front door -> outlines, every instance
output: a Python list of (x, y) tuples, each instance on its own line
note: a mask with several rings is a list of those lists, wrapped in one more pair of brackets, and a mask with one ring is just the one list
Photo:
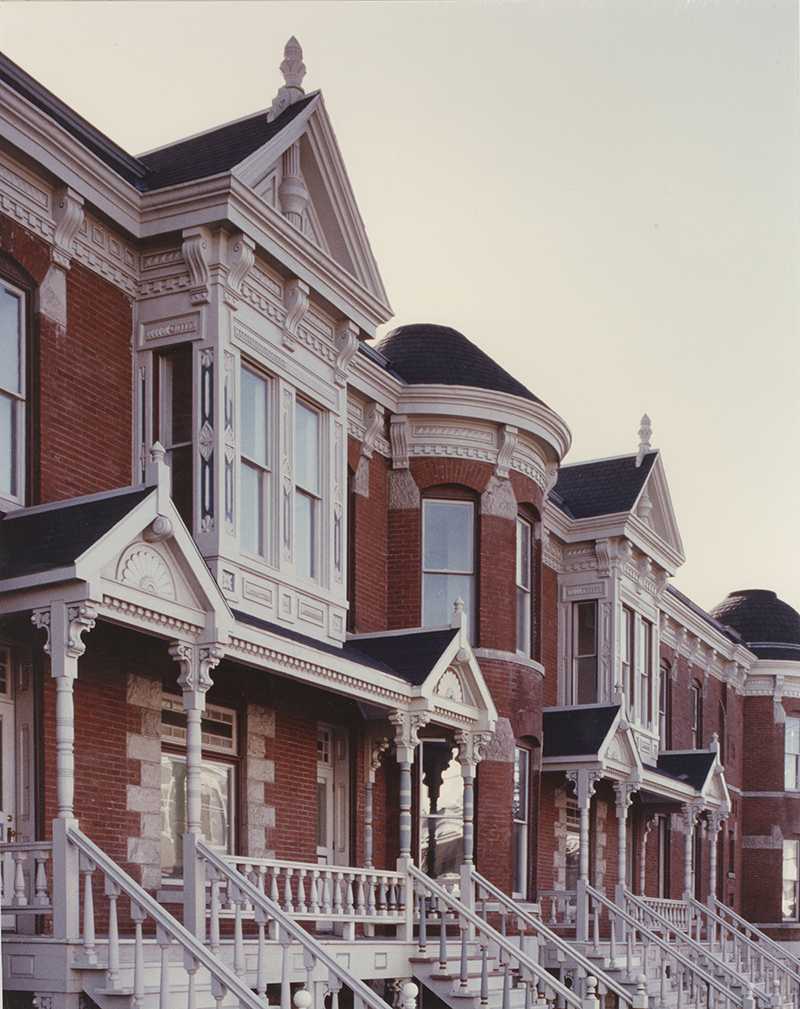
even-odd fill
[(347, 865), (350, 861), (350, 766), (348, 733), (344, 728), (320, 723), (318, 727), (317, 756), (317, 858), (320, 864)]

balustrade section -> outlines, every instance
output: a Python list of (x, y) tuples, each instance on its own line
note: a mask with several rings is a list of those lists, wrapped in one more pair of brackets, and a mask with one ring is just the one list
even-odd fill
[(48, 842), (27, 842), (23, 843), (5, 843), (0, 846), (0, 891), (2, 895), (2, 911), (4, 915), (46, 914), (52, 911), (52, 844)]

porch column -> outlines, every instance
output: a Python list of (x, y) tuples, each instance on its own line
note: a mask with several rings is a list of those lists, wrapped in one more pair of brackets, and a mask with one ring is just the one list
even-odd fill
[(52, 677), (56, 680), (56, 769), (57, 817), (53, 824), (53, 936), (58, 939), (73, 939), (79, 936), (79, 871), (77, 849), (67, 840), (67, 828), (78, 825), (74, 815), (75, 770), (74, 762), (75, 719), (73, 686), (78, 673), (78, 660), (85, 650), (82, 635), (94, 627), (98, 605), (88, 601), (72, 604), (54, 600), (49, 607), (33, 610), (32, 621), (37, 628), (44, 628), (48, 635), (43, 650), (50, 656)]
[(464, 838), (463, 859), (464, 863), (474, 863), (474, 786), (477, 764), (485, 755), (493, 734), (489, 731), (464, 730), (456, 733), (455, 739), (459, 749), (457, 758), (460, 765), (464, 785), (463, 806), (463, 824)]
[(373, 868), (373, 786), (377, 771), (381, 764), (383, 753), (391, 743), (387, 737), (379, 739), (366, 739), (367, 764), (365, 782), (364, 833), (364, 864), (366, 868)]
[(638, 790), (639, 784), (631, 782), (614, 782), (613, 785), (616, 797), (616, 809), (618, 832), (617, 877), (617, 902), (619, 905), (627, 883), (627, 811), (631, 804), (633, 793)]
[(411, 828), (412, 790), (411, 769), (415, 750), (419, 742), (418, 733), (430, 721), (430, 715), (426, 712), (408, 712), (396, 710), (390, 714), (390, 719), (396, 730), (395, 738), (396, 758), (400, 768), (400, 805), (399, 828), (400, 860), (411, 860)]
[(639, 895), (644, 897), (646, 888), (646, 868), (647, 840), (654, 824), (656, 820), (655, 814), (651, 814), (645, 818), (642, 824), (642, 833), (640, 853)]
[(716, 878), (717, 874), (717, 844), (719, 832), (723, 824), (727, 817), (727, 812), (723, 811), (717, 811), (709, 814), (708, 819), (708, 830), (710, 845), (709, 874), (709, 890), (708, 899), (709, 905), (713, 908), (714, 900), (716, 896), (717, 884)]
[(691, 899), (692, 895), (693, 868), (692, 863), (692, 850), (693, 834), (700, 810), (696, 805), (690, 803), (682, 806), (682, 811), (684, 818), (685, 848), (684, 861), (684, 891), (683, 898), (686, 902)]
[(576, 935), (577, 941), (586, 941), (588, 937), (588, 899), (586, 891), (589, 881), (590, 805), (597, 781), (602, 777), (602, 771), (580, 768), (574, 771), (567, 771), (567, 778), (574, 783), (579, 808), (580, 826), (579, 878), (577, 897)]
[(202, 940), (205, 934), (205, 867), (196, 852), (196, 839), (202, 836), (201, 820), (202, 814), (201, 782), (202, 772), (202, 743), (201, 720), (205, 705), (205, 696), (212, 683), (209, 671), (219, 663), (224, 651), (219, 644), (201, 645), (175, 641), (169, 648), (170, 655), (179, 663), (181, 670), (178, 682), (183, 694), (183, 704), (187, 718), (186, 741), (186, 829), (183, 839), (184, 880), (184, 924), (196, 936)]

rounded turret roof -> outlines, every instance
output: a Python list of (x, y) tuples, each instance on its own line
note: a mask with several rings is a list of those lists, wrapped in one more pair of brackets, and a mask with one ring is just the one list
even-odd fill
[(377, 344), (376, 349), (388, 360), (390, 368), (408, 384), (437, 384), (466, 386), (511, 394), (538, 403), (544, 402), (529, 390), (462, 334), (450, 327), (433, 324), (411, 324), (396, 328)]
[(733, 592), (723, 601), (711, 610), (711, 615), (721, 623), (730, 627), (739, 633), (751, 650), (761, 658), (800, 661), (800, 614), (788, 604), (778, 598), (774, 591), (759, 589), (749, 589)]

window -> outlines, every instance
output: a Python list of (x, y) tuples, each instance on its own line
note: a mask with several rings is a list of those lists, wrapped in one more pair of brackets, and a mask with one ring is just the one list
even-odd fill
[(166, 459), (171, 471), (171, 496), (181, 517), (189, 529), (193, 530), (193, 451), (192, 442), (193, 420), (193, 376), (192, 347), (178, 348), (155, 359), (157, 368), (155, 414), (156, 437), (166, 449)]
[(651, 728), (653, 721), (653, 624), (627, 607), (622, 607), (621, 643), (621, 674), (623, 691), (626, 699), (629, 718), (633, 721)]
[(455, 601), (459, 597), (463, 599), (470, 635), (474, 638), (474, 505), (471, 501), (448, 500), (423, 500), (422, 556), (422, 626), (438, 626), (450, 624)]
[(666, 660), (662, 660), (660, 667), (659, 692), (659, 747), (662, 751), (671, 749), (671, 710), (672, 690), (670, 665)]
[[(201, 721), (203, 756), (201, 775), (201, 828), (207, 843), (222, 854), (233, 854), (233, 828), (237, 745), (236, 716), (233, 710), (208, 705)], [(182, 838), (186, 830), (186, 715), (180, 698), (165, 695), (162, 704), (161, 806), (162, 812), (162, 874), (166, 877), (181, 877), (183, 864)]]
[(652, 624), (648, 621), (640, 618), (637, 627), (638, 636), (637, 647), (637, 657), (640, 675), (639, 679), (640, 691), (640, 723), (646, 726), (650, 726), (653, 720), (652, 685), (653, 677), (652, 636)]
[(320, 465), (320, 414), (298, 399), (295, 404), (295, 535), (294, 539), (295, 569), (298, 574), (315, 580), (319, 580), (320, 532), (320, 502), (321, 488)]
[(785, 780), (784, 787), (788, 790), (795, 790), (800, 789), (800, 717), (787, 716), (785, 723)]
[(796, 840), (783, 840), (783, 860), (782, 915), (783, 921), (797, 921), (800, 917), (800, 874), (798, 867), (800, 856), (800, 843)]
[(588, 601), (573, 604), (573, 646), (575, 695), (577, 704), (597, 703), (598, 697), (597, 613), (597, 601)]
[(0, 500), (22, 504), (25, 498), (25, 472), (26, 460), (25, 445), (26, 423), (26, 298), (24, 292), (3, 281), (0, 285)]
[(569, 892), (576, 891), (580, 873), (580, 814), (578, 805), (573, 801), (568, 800), (566, 810), (566, 836), (565, 859), (565, 889)]
[(457, 748), (443, 740), (424, 739), (418, 749), (420, 774), (419, 786), (421, 819), (420, 828), (420, 866), (423, 872), (435, 879), (445, 877), (458, 878), (463, 860), (463, 779), (457, 757)]
[(516, 529), (516, 615), (517, 625), (516, 644), (517, 650), (527, 656), (531, 656), (532, 644), (532, 548), (533, 539), (531, 523), (518, 515)]
[(657, 823), (658, 863), (658, 891), (657, 896), (661, 898), (670, 898), (670, 855), (671, 851), (670, 820), (668, 815), (663, 814), (658, 816)]
[(691, 687), (691, 704), (690, 715), (691, 745), (693, 749), (699, 749), (702, 745), (703, 730), (702, 723), (702, 686), (699, 681), (693, 680)]
[(271, 486), (270, 446), (268, 440), (268, 417), (269, 381), (244, 366), (241, 372), (241, 482), (240, 543), (243, 550), (266, 559), (268, 555), (268, 528), (267, 523)]
[(526, 898), (528, 890), (528, 856), (530, 821), (530, 783), (531, 753), (529, 749), (516, 746), (515, 753), (513, 811), (514, 872), (513, 891), (516, 896)]

